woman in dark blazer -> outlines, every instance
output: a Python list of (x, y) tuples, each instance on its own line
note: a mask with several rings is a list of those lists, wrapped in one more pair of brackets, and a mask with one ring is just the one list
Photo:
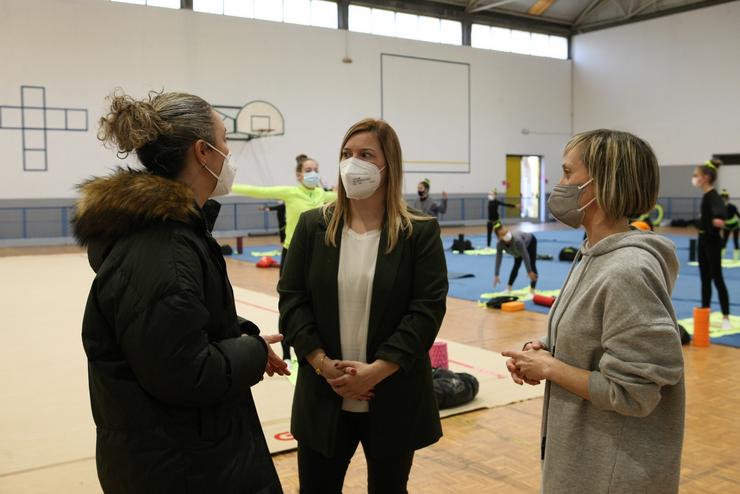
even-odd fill
[(342, 144), (337, 202), (301, 215), (279, 285), (281, 329), (296, 352), (301, 364), (294, 396), (291, 431), (299, 443), (298, 458), (301, 493), (341, 493), (346, 470), (358, 444), (362, 443), (368, 465), (368, 491), (387, 494), (405, 492), (414, 452), (437, 441), (443, 435), (434, 394), (428, 352), (435, 339), (445, 313), (448, 286), (445, 259), (437, 221), (409, 210), (401, 195), (402, 171), (401, 149), (395, 132), (385, 121), (366, 119), (349, 128)]

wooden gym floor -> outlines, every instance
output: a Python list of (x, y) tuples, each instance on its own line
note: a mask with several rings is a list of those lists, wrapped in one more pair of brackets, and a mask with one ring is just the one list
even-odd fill
[[(425, 493), (537, 493), (540, 485), (539, 434), (542, 399), (536, 399), (504, 407), (474, 412), (443, 420), (444, 436), (440, 442), (417, 453), (409, 482), (409, 492)], [(681, 493), (740, 493), (740, 423), (740, 349), (714, 345), (705, 349), (685, 348), (687, 399), (686, 429), (681, 477)], [(449, 298), (447, 313), (440, 334), (443, 338), (496, 351), (520, 347), (523, 342), (537, 338), (545, 332), (547, 316), (530, 312), (509, 314), (478, 308), (475, 303)], [(0, 477), (0, 492), (53, 492), (39, 487), (51, 484), (45, 476), (90, 476), (95, 462), (89, 461)], [(234, 285), (270, 294), (275, 294), (278, 270), (257, 270), (252, 264), (228, 260), (229, 275)], [(286, 494), (299, 491), (295, 452), (273, 456)], [(366, 467), (359, 449), (346, 477), (345, 493), (365, 492)], [(38, 255), (78, 251), (77, 247), (0, 248), (0, 255)], [(251, 245), (277, 243), (274, 237), (249, 239)], [(443, 232), (448, 235), (465, 231), (470, 234), (482, 232), (481, 228), (454, 229)], [(681, 229), (670, 233), (688, 233)]]

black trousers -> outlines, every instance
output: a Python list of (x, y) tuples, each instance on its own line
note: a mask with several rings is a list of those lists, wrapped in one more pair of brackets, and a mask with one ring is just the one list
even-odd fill
[(721, 259), (722, 241), (719, 237), (711, 238), (705, 235), (699, 235), (698, 244), (698, 254), (699, 268), (701, 280), (701, 287), (702, 307), (706, 308), (710, 307), (712, 291), (711, 285), (713, 281), (717, 289), (720, 304), (723, 315), (729, 315), (729, 299), (727, 290), (722, 273)]
[(736, 228), (733, 230), (728, 230), (726, 228), (723, 232), (723, 242), (722, 249), (726, 248), (730, 235), (734, 236), (733, 237), (734, 247), (735, 250), (740, 250), (739, 241), (738, 237), (740, 232), (740, 228)]
[(487, 230), (487, 247), (491, 247), (491, 243), (492, 237), (493, 227), (496, 222), (498, 222), (498, 219), (492, 220), (494, 219), (489, 219), (487, 222), (486, 226)]
[[(537, 240), (535, 236), (532, 236), (532, 239), (527, 248), (530, 259), (531, 267), (533, 272), (537, 273), (536, 263), (537, 255)], [(508, 285), (513, 286), (523, 261), (523, 257), (516, 257), (510, 275)], [(536, 281), (531, 281), (530, 285), (533, 290), (536, 286)]]
[(406, 494), (408, 478), (413, 461), (414, 451), (391, 451), (392, 456), (374, 457), (368, 456), (366, 447), (369, 436), (369, 413), (356, 413), (341, 411), (337, 428), (337, 446), (334, 457), (328, 458), (298, 442), (298, 459), (300, 494), (341, 494), (346, 472), (359, 443), (363, 443), (368, 471), (368, 494)]
[[(290, 347), (284, 339), (281, 344), (283, 355), (283, 360), (288, 360), (291, 358)], [(283, 247), (281, 255), (281, 260), (279, 268), (279, 274), (281, 278), (285, 264), (287, 256), (287, 249)]]

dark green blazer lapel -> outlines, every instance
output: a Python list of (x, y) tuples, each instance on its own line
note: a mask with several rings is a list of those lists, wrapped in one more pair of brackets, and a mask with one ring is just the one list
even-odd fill
[(408, 239), (402, 233), (396, 246), (391, 252), (386, 254), (388, 233), (387, 224), (383, 227), (379, 243), (372, 293), (372, 298), (368, 331), (368, 342), (372, 342), (376, 331), (384, 313), (392, 293), (403, 251), (407, 246)]

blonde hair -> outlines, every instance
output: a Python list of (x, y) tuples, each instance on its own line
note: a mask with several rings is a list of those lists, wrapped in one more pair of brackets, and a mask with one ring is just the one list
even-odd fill
[(100, 118), (99, 125), (98, 139), (109, 145), (117, 148), (119, 157), (124, 158), (134, 150), (142, 164), (152, 173), (168, 178), (176, 178), (184, 168), (186, 152), (194, 142), (201, 139), (213, 144), (214, 136), (214, 125), (212, 107), (200, 97), (184, 93), (151, 91), (146, 99), (137, 100), (117, 89), (108, 99), (110, 106), (108, 114)]
[[(395, 131), (388, 123), (382, 120), (368, 118), (356, 123), (348, 129), (340, 147), (340, 161), (342, 157), (342, 152), (348, 140), (354, 135), (365, 132), (371, 132), (377, 137), (386, 162), (386, 175), (385, 186), (386, 190), (385, 221), (388, 232), (388, 242), (385, 253), (389, 253), (394, 249), (403, 231), (409, 238), (413, 232), (412, 221), (427, 221), (433, 218), (416, 214), (410, 211), (407, 204), (403, 198), (402, 191), (403, 172), (402, 165), (402, 153), (400, 143)], [(337, 200), (323, 207), (324, 220), (328, 223), (325, 239), (327, 245), (335, 246), (340, 223), (349, 224), (351, 205), (340, 177), (337, 188)]]
[(593, 182), (597, 204), (609, 219), (615, 220), (624, 217), (636, 217), (651, 211), (656, 204), (660, 185), (660, 173), (658, 161), (652, 149), (648, 143), (630, 133), (606, 129), (599, 129), (577, 134), (570, 139), (565, 148), (565, 154), (577, 149)]

